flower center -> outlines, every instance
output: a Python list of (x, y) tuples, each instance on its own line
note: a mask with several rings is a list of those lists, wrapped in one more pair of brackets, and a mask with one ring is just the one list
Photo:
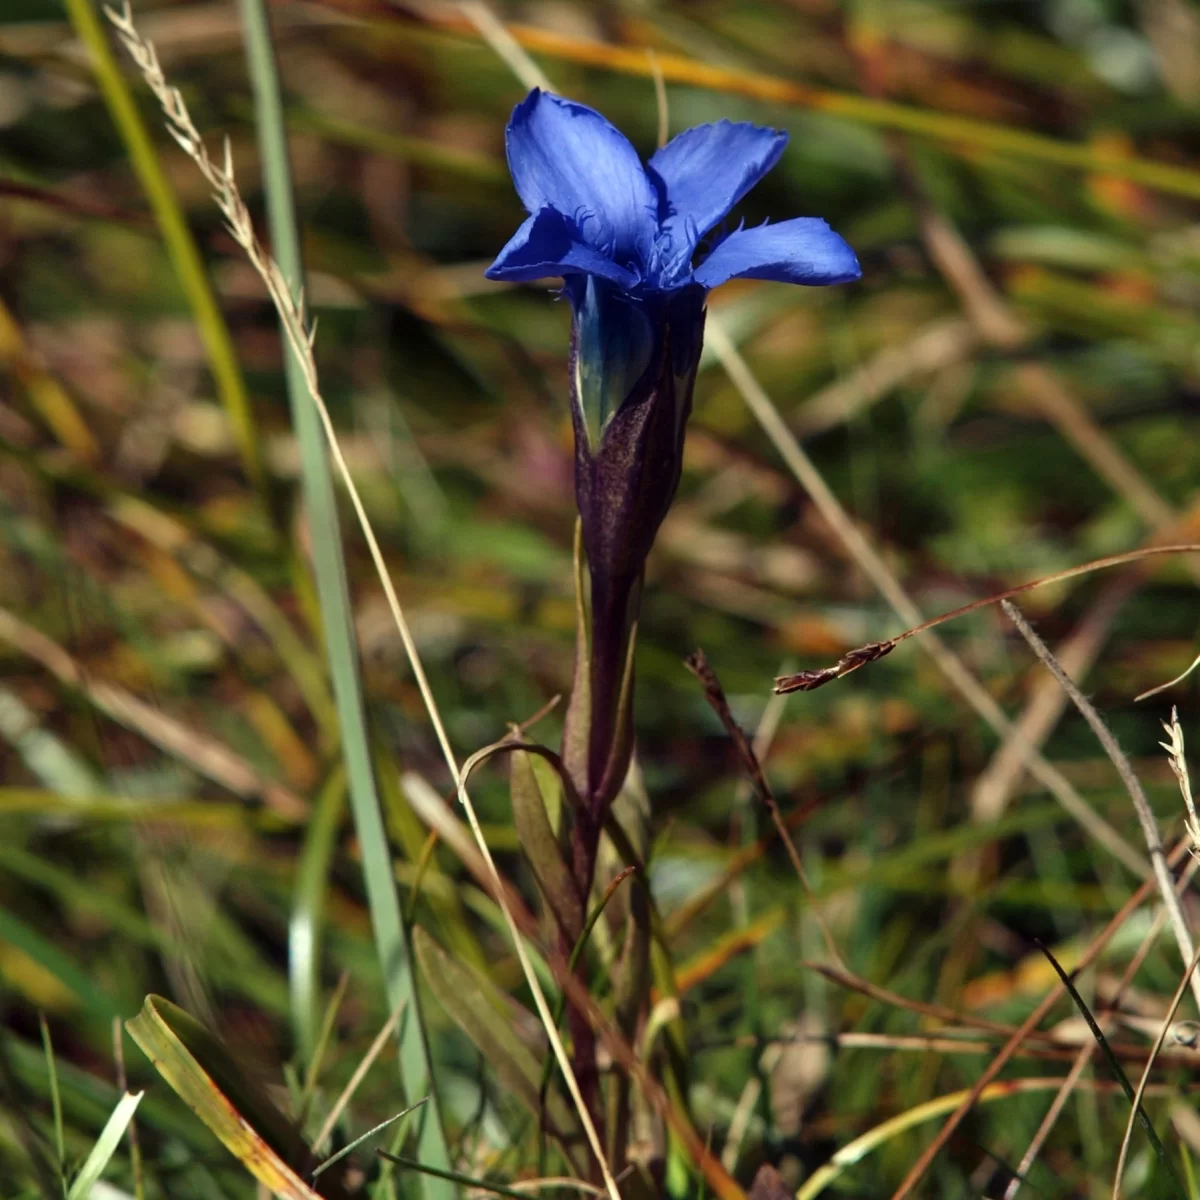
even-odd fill
[(654, 232), (653, 239), (643, 252), (645, 268), (645, 279), (648, 286), (657, 290), (669, 290), (686, 285), (691, 276), (691, 262), (699, 237), (699, 231), (694, 220), (690, 216), (685, 221), (681, 237), (679, 228), (660, 227)]

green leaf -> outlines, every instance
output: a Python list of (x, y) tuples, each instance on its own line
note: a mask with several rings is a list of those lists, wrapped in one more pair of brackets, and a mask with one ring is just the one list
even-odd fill
[[(291, 1122), (273, 1105), (262, 1090), (244, 1076), (228, 1048), (191, 1016), (161, 996), (148, 996), (139, 1015), (126, 1023), (129, 1034), (179, 1096), (258, 1181), (283, 1200), (322, 1200), (304, 1179), (317, 1162)], [(339, 1185), (333, 1183), (323, 1189), (326, 1197), (342, 1196)]]
[[(521, 1101), (535, 1116), (539, 1111), (538, 1090), (543, 1068), (532, 1052), (516, 1035), (509, 1014), (513, 1001), (488, 980), (465, 967), (450, 956), (421, 927), (414, 927), (412, 934), (415, 953), (423, 977), (446, 1012), (483, 1055), (503, 1087)], [(551, 1126), (560, 1131), (572, 1127), (572, 1117), (559, 1096), (548, 1096), (547, 1109)]]
[(135, 1094), (125, 1093), (114, 1109), (100, 1135), (67, 1193), (67, 1200), (87, 1200), (93, 1185), (104, 1171), (116, 1150), (143, 1096), (142, 1091)]
[(545, 799), (533, 766), (533, 756), (524, 751), (513, 751), (510, 756), (510, 785), (513, 820), (524, 852), (539, 888), (560, 929), (564, 931), (570, 943), (574, 945), (582, 930), (584, 914), (577, 887), (565, 860), (560, 843), (552, 827)]

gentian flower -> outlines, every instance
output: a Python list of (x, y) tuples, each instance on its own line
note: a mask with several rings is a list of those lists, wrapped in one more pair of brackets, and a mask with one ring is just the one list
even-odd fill
[(735, 277), (814, 285), (836, 284), (860, 277), (855, 253), (822, 219), (807, 217), (735, 230), (704, 249), (701, 242), (780, 158), (788, 137), (781, 131), (726, 120), (685, 130), (643, 163), (629, 140), (590, 107), (535, 89), (515, 109), (506, 131), (507, 156), (513, 180), (528, 217), (486, 272), (494, 280), (527, 281), (561, 275), (573, 312), (570, 383), (576, 451), (576, 492), (591, 585), (591, 750), (580, 792), (602, 809), (621, 784), (628, 759), (618, 706), (642, 568), (680, 480), (684, 434), (702, 342), (706, 292)]
[(802, 218), (736, 231), (715, 246), (697, 266), (692, 264), (700, 242), (777, 162), (787, 142), (786, 132), (726, 120), (686, 130), (656, 152), (645, 166), (628, 140), (600, 114), (581, 104), (535, 89), (514, 110), (506, 135), (508, 162), (518, 194), (530, 215), (486, 273), (493, 280), (526, 281), (553, 276), (591, 276), (609, 282), (629, 296), (644, 298), (697, 285), (707, 291), (733, 278), (751, 278), (810, 285), (836, 284), (859, 278), (860, 270), (851, 248), (819, 218)]

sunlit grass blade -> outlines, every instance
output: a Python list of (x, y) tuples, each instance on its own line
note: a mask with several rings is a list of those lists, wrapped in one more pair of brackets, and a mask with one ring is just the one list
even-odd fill
[(195, 1020), (164, 998), (150, 995), (138, 1015), (126, 1023), (130, 1035), (167, 1082), (226, 1147), (260, 1183), (285, 1200), (322, 1200), (296, 1170), (302, 1161), (307, 1168), (312, 1158), (291, 1125), (260, 1089), (245, 1078), (225, 1047)]
[(321, 945), (327, 879), (345, 799), (346, 787), (345, 771), (337, 769), (327, 781), (317, 802), (305, 836), (304, 846), (297, 872), (289, 931), (288, 965), (293, 1027), (305, 1066), (312, 1064), (318, 1037)]
[[(333, 679), (354, 820), (362, 852), (364, 874), (375, 939), (390, 1008), (406, 1008), (398, 1031), (402, 1085), (408, 1100), (431, 1097), (422, 1113), (418, 1142), (421, 1156), (436, 1166), (448, 1166), (449, 1159), (411, 965), (411, 949), (401, 916), (372, 765), (335, 496), (324, 436), (312, 394), (294, 346), (286, 349), (286, 368), (292, 419), (301, 448), (303, 492), (309, 521), (324, 635)], [(277, 67), (265, 5), (259, 0), (242, 0), (240, 5), (253, 88), (273, 248), (280, 270), (294, 294), (302, 293), (303, 273)], [(443, 1181), (428, 1178), (427, 1195), (442, 1200), (455, 1194)]]
[(140, 1092), (133, 1094), (126, 1092), (118, 1103), (67, 1193), (66, 1200), (87, 1200), (92, 1188), (109, 1163), (128, 1127), (144, 1093)]
[(312, 1171), (311, 1176), (313, 1180), (346, 1156), (359, 1146), (412, 1112), (426, 1102), (422, 1100), (413, 1105), (409, 1106), (380, 1123), (353, 1140)]
[(261, 451), (246, 389), (229, 330), (217, 304), (196, 244), (131, 92), (115, 60), (91, 0), (63, 0), (71, 22), (87, 48), (101, 92), (128, 151), (132, 165), (144, 189), (206, 349), (217, 392), (226, 411), (246, 475), (265, 499), (267, 481)]
[[(885, 1120), (841, 1147), (826, 1163), (811, 1174), (795, 1193), (796, 1200), (812, 1200), (826, 1192), (830, 1185), (873, 1152), (890, 1142), (899, 1135), (937, 1117), (953, 1111), (970, 1095), (970, 1090), (962, 1090), (935, 1098)], [(987, 1085), (978, 1096), (975, 1104), (982, 1105), (1030, 1093), (1054, 1091), (1061, 1085), (1061, 1077), (1044, 1078), (1037, 1077), (1008, 1080)]]

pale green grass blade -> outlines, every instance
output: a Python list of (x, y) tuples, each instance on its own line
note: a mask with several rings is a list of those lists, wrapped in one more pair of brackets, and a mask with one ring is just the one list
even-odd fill
[(346, 773), (338, 768), (327, 782), (314, 808), (305, 839), (303, 852), (296, 875), (293, 905), (289, 925), (288, 962), (292, 1023), (304, 1064), (312, 1064), (320, 1023), (320, 951), (328, 873), (346, 794)]
[(125, 1093), (121, 1098), (67, 1193), (67, 1200), (86, 1200), (96, 1182), (107, 1166), (126, 1131), (143, 1096), (142, 1091), (135, 1094)]
[[(436, 1167), (449, 1167), (449, 1158), (411, 966), (411, 949), (401, 917), (370, 752), (334, 491), (324, 437), (315, 405), (294, 351), (287, 349), (286, 368), (293, 423), (301, 447), (303, 491), (311, 527), (313, 555), (327, 651), (333, 679), (354, 820), (362, 852), (364, 876), (376, 947), (391, 1008), (405, 1007), (398, 1034), (402, 1087), (409, 1103), (430, 1096), (419, 1117), (419, 1154)], [(255, 101), (273, 250), (285, 279), (297, 290), (303, 278), (278, 74), (266, 11), (261, 0), (240, 0)], [(448, 1200), (458, 1192), (445, 1181), (429, 1176), (424, 1180), (425, 1192), (432, 1200)]]
[(246, 474), (261, 495), (265, 495), (266, 477), (248, 396), (227, 325), (216, 302), (198, 249), (129, 88), (118, 67), (103, 28), (91, 0), (63, 0), (73, 26), (89, 52), (92, 67), (108, 109), (129, 152), (130, 161), (144, 189), (206, 349), (217, 392), (226, 411)]
[(359, 1146), (414, 1111), (422, 1102), (408, 1107), (370, 1129), (350, 1142), (318, 1167), (313, 1170), (311, 1177), (315, 1180), (319, 1175), (355, 1150)]

